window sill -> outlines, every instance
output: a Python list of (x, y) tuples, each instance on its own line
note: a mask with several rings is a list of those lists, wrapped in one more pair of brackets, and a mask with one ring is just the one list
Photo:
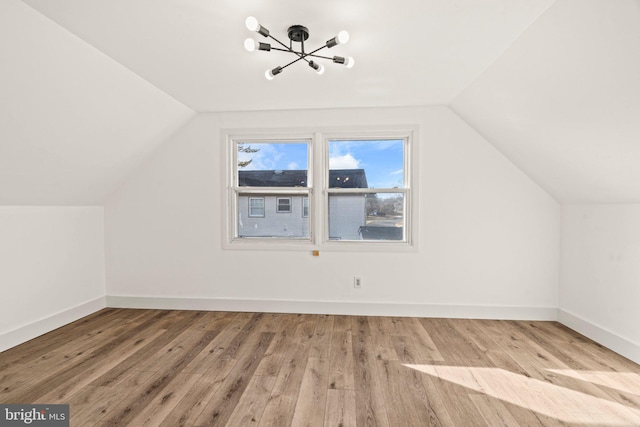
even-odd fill
[(405, 242), (383, 241), (328, 241), (321, 244), (317, 244), (307, 240), (303, 240), (297, 241), (293, 240), (273, 239), (259, 239), (249, 238), (245, 239), (241, 238), (230, 241), (223, 244), (223, 250), (246, 250), (269, 251), (275, 250), (286, 251), (319, 251), (342, 252), (386, 252), (393, 253), (416, 252), (418, 251), (417, 245)]

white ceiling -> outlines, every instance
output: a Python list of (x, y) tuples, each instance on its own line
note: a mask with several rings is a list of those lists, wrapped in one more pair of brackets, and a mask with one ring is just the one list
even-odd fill
[[(197, 112), (311, 108), (430, 105), (449, 105), (508, 157), (560, 201), (640, 201), (639, 143), (640, 89), (640, 0), (408, 0), (401, 2), (362, 0), (313, 2), (282, 0), (278, 2), (223, 0), (4, 0), (0, 1), (0, 204), (99, 204), (135, 166)], [(264, 70), (289, 62), (289, 56), (279, 52), (245, 52), (243, 42), (246, 37), (262, 38), (244, 27), (246, 16), (253, 15), (278, 38), (285, 42), (287, 27), (293, 24), (307, 25), (311, 34), (306, 46), (317, 47), (344, 28), (352, 34), (349, 43), (325, 51), (329, 55), (354, 56), (357, 65), (352, 70), (327, 62), (325, 75), (318, 76), (305, 64), (296, 63), (270, 82), (264, 79)]]

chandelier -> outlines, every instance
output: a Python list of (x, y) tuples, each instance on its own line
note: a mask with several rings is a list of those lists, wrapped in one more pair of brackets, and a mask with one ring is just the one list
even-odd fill
[[(277, 42), (282, 47), (272, 46), (271, 44), (259, 42), (251, 38), (247, 38), (244, 43), (245, 48), (250, 52), (258, 50), (265, 51), (277, 50), (294, 54), (297, 58), (283, 66), (278, 66), (265, 72), (265, 77), (269, 80), (273, 80), (275, 76), (279, 74), (287, 67), (301, 60), (305, 61), (318, 74), (324, 74), (324, 66), (313, 59), (308, 58), (319, 58), (333, 61), (335, 63), (344, 65), (348, 68), (352, 68), (354, 64), (354, 59), (350, 57), (335, 56), (331, 57), (315, 54), (325, 48), (331, 48), (338, 45), (347, 43), (349, 39), (349, 35), (347, 31), (340, 31), (337, 36), (329, 40), (323, 45), (312, 51), (306, 53), (304, 42), (309, 38), (309, 30), (305, 27), (301, 25), (293, 25), (288, 28), (289, 45), (288, 46), (271, 35), (268, 29), (260, 25), (255, 17), (251, 16), (245, 20), (246, 27), (251, 31), (254, 31)], [(295, 50), (293, 46), (294, 42), (300, 43), (300, 50)]]

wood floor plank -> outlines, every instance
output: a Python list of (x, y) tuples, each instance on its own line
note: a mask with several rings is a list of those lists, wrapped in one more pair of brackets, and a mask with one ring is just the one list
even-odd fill
[(424, 328), (417, 318), (402, 318), (403, 329), (406, 335), (410, 336), (414, 341), (416, 352), (417, 363), (423, 363), (443, 361), (445, 360), (429, 334)]
[(339, 316), (335, 318), (334, 325), (329, 346), (329, 381), (329, 389), (354, 390), (354, 371), (353, 366), (354, 362), (351, 326), (351, 321), (349, 317), (345, 316)]
[(105, 309), (0, 354), (0, 402), (5, 403), (70, 403), (71, 425), (192, 427), (202, 425), (255, 426), (492, 426), (640, 426), (640, 366), (555, 322), (312, 315), (306, 314), (242, 313), (169, 310)]
[(309, 354), (309, 357), (313, 357), (325, 359), (328, 358), (333, 327), (334, 317), (327, 315), (321, 315), (317, 320), (315, 329), (313, 333), (313, 337), (311, 340), (311, 346)]
[[(139, 330), (144, 336), (133, 341), (132, 346), (136, 347), (143, 346), (139, 350), (135, 352), (129, 357), (120, 362), (110, 370), (94, 380), (91, 384), (107, 386), (118, 381), (120, 376), (125, 375), (129, 370), (137, 368), (147, 361), (162, 348), (178, 336), (188, 330), (191, 323), (196, 319), (200, 317), (197, 313), (193, 313), (185, 318), (175, 319), (173, 324), (169, 325), (163, 324), (156, 324), (155, 319), (153, 318), (139, 327)], [(146, 337), (153, 335), (152, 331), (156, 329), (166, 331), (152, 340), (147, 340)], [(109, 357), (106, 356), (99, 361), (102, 362)], [(122, 351), (122, 348), (118, 348), (117, 351)]]
[(493, 427), (497, 427), (501, 426), (506, 427), (518, 427), (521, 425), (513, 416), (500, 400), (488, 397), (486, 395), (476, 394), (471, 394), (470, 399), (478, 410), (485, 422), (487, 426)]
[(104, 375), (118, 365), (130, 357), (142, 348), (148, 343), (153, 341), (160, 336), (165, 333), (165, 330), (157, 330), (153, 335), (149, 336), (146, 332), (139, 337), (132, 338), (132, 345), (127, 348), (126, 347), (121, 351), (110, 353), (106, 359), (101, 363), (88, 367), (81, 376), (76, 376), (71, 378), (66, 382), (48, 392), (40, 397), (41, 401), (63, 401), (72, 397), (77, 393), (82, 392), (83, 388), (90, 384), (98, 378)]
[(405, 367), (401, 362), (390, 360), (377, 360), (378, 369), (381, 380), (381, 388), (383, 393), (389, 425), (394, 426), (404, 425), (411, 426), (425, 425), (432, 426), (441, 426), (438, 415), (433, 412), (422, 382), (422, 374), (416, 370)]
[(246, 388), (260, 361), (274, 337), (274, 333), (261, 333), (251, 334), (251, 339), (247, 339), (245, 350), (242, 355), (237, 358), (237, 362), (217, 391), (205, 406), (195, 422), (194, 426), (224, 426), (227, 422), (234, 410)]
[(423, 325), (430, 324), (432, 329), (429, 329), (425, 326), (433, 339), (436, 345), (441, 351), (445, 362), (463, 365), (483, 366), (486, 365), (483, 348), (479, 347), (461, 326), (468, 322), (466, 319), (419, 319)]
[[(418, 352), (412, 347), (409, 349), (406, 345), (411, 336), (394, 336), (394, 343), (396, 346), (398, 355), (402, 355), (402, 364), (399, 368), (403, 370), (400, 375), (394, 375), (393, 381), (399, 379), (408, 387), (412, 384), (416, 391), (408, 393), (414, 397), (408, 404), (412, 406), (417, 405), (424, 405), (424, 409), (420, 411), (423, 418), (424, 425), (433, 426), (452, 426), (454, 425), (442, 395), (429, 376), (420, 374), (414, 370), (413, 366), (420, 366), (420, 362), (424, 356)], [(387, 410), (390, 424), (394, 425), (391, 420), (392, 415), (388, 414), (394, 410)], [(410, 419), (402, 422), (411, 423)], [(407, 393), (401, 392), (399, 394), (403, 396)], [(390, 400), (385, 397), (387, 403)], [(384, 379), (383, 381), (383, 391), (384, 389)], [(419, 401), (414, 400), (418, 397)]]
[(151, 372), (144, 372), (130, 371), (111, 386), (94, 386), (90, 385), (84, 388), (82, 393), (77, 393), (68, 400), (60, 401), (55, 403), (68, 403), (70, 406), (70, 416), (71, 420), (70, 424), (76, 426), (87, 426), (99, 421), (101, 422), (115, 406), (132, 395), (139, 393), (139, 389), (154, 378), (155, 374)]
[[(128, 334), (119, 336), (97, 346), (88, 357), (77, 363), (59, 372), (54, 376), (48, 376), (38, 384), (34, 384), (18, 393), (12, 395), (11, 402), (19, 403), (26, 402), (39, 401), (40, 397), (50, 390), (55, 388), (77, 376), (83, 374), (86, 369), (90, 369), (92, 365), (104, 362), (112, 352), (120, 350), (123, 345), (128, 345), (132, 339)], [(145, 330), (158, 319), (166, 316), (166, 314), (161, 312), (145, 322), (131, 329), (130, 334), (134, 335)]]
[(326, 427), (357, 427), (356, 418), (355, 390), (351, 390), (329, 389), (327, 395), (327, 400), (324, 425)]
[[(201, 377), (191, 388), (159, 425), (161, 427), (189, 427), (194, 425), (195, 421), (211, 398), (217, 392), (223, 381), (214, 381), (203, 374)], [(228, 370), (221, 374), (225, 377), (235, 364), (235, 360), (228, 358), (226, 368)]]
[(182, 372), (175, 376), (162, 390), (154, 399), (133, 417), (129, 424), (133, 426), (159, 426), (164, 420), (174, 409), (180, 401), (195, 384), (201, 379), (202, 375)]
[(307, 361), (294, 412), (292, 422), (292, 426), (320, 427), (324, 426), (327, 391), (328, 387), (328, 359), (315, 357), (310, 356)]
[(64, 327), (58, 328), (45, 334), (2, 352), (0, 360), (0, 372), (4, 371), (14, 364), (24, 363), (24, 361), (39, 357), (49, 352), (52, 347), (57, 347), (60, 342), (67, 342), (77, 338), (99, 327), (94, 320), (98, 318), (105, 324), (120, 316), (121, 313), (126, 312), (118, 309), (104, 309), (71, 323)]
[(388, 324), (384, 317), (375, 316), (367, 318), (367, 322), (369, 323), (369, 332), (372, 342), (375, 347), (375, 355), (376, 359), (393, 360), (397, 360), (398, 358), (388, 330)]
[(204, 350), (185, 367), (185, 372), (198, 373), (205, 373), (213, 369), (220, 357), (227, 359), (231, 358), (229, 351), (227, 350), (237, 338), (238, 333), (242, 331), (246, 325), (251, 319), (250, 313), (236, 313), (233, 317), (233, 321), (227, 325), (224, 329), (220, 330), (218, 334)]
[[(55, 344), (47, 335), (41, 338), (48, 344), (47, 351), (42, 352), (36, 349), (33, 341), (23, 344), (28, 349), (32, 349), (34, 353), (12, 351), (12, 349), (1, 354), (7, 359), (0, 358), (0, 360), (12, 360), (12, 363), (5, 363), (0, 370), (0, 384), (4, 385), (0, 391), (0, 402), (8, 392), (15, 393), (28, 387), (31, 381), (25, 381), (24, 375), (26, 371), (31, 377), (42, 379), (55, 376), (60, 371), (88, 357), (97, 337), (102, 341), (108, 340), (118, 334), (129, 330), (130, 323), (124, 321), (121, 317), (113, 319), (110, 312), (106, 312), (106, 320), (98, 325), (91, 323), (80, 322), (79, 330), (71, 333), (64, 334), (64, 339)], [(64, 327), (53, 332), (53, 336), (59, 336)]]
[(354, 389), (356, 393), (356, 422), (358, 426), (390, 426), (381, 382), (378, 373), (376, 360), (383, 360), (378, 350), (380, 348), (373, 345), (369, 323), (366, 317), (354, 317), (352, 323), (353, 337), (352, 341), (354, 361)]
[[(460, 378), (443, 374), (437, 364), (434, 374), (430, 374), (431, 378), (422, 377), (422, 382), (427, 392), (432, 391), (428, 395), (430, 399), (429, 402), (434, 419), (434, 423), (438, 422), (446, 426), (451, 420), (453, 426), (465, 426), (469, 425), (478, 426), (483, 426), (485, 425), (480, 414), (469, 398), (469, 388), (459, 384)], [(472, 375), (468, 375), (471, 384), (476, 382)]]
[(228, 426), (243, 426), (258, 425), (269, 399), (276, 380), (276, 376), (253, 376), (251, 379), (237, 405), (228, 421)]
[(458, 414), (462, 412), (460, 408), (453, 407), (449, 397), (442, 388), (440, 379), (429, 375), (422, 375), (421, 380), (427, 396), (430, 414), (435, 418), (431, 421), (433, 425), (440, 425), (444, 427), (457, 427), (452, 417), (448, 411), (451, 410)]
[(134, 395), (132, 399), (128, 399), (124, 400), (119, 404), (109, 413), (106, 422), (113, 425), (126, 425), (156, 397), (181, 371), (215, 336), (215, 333), (209, 332), (192, 332), (193, 340), (185, 344), (184, 352), (181, 357), (171, 360), (171, 365), (166, 367), (160, 371), (155, 371), (158, 375), (154, 376), (152, 380), (142, 385), (140, 392)]
[(285, 353), (283, 365), (280, 369), (269, 401), (260, 420), (259, 426), (285, 426), (291, 424), (303, 377), (307, 361), (309, 351), (309, 347), (297, 341), (296, 341), (289, 346), (288, 352)]
[(290, 345), (293, 343), (293, 336), (296, 330), (297, 324), (297, 315), (284, 314), (280, 328), (263, 358), (256, 371), (256, 375), (277, 376), (283, 364)]

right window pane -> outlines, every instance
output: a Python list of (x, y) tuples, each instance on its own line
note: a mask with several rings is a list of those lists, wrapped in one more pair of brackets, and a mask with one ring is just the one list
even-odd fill
[(328, 236), (328, 240), (367, 241), (407, 241), (406, 212), (408, 189), (406, 174), (406, 138), (390, 138), (388, 139), (329, 139), (328, 144)]

